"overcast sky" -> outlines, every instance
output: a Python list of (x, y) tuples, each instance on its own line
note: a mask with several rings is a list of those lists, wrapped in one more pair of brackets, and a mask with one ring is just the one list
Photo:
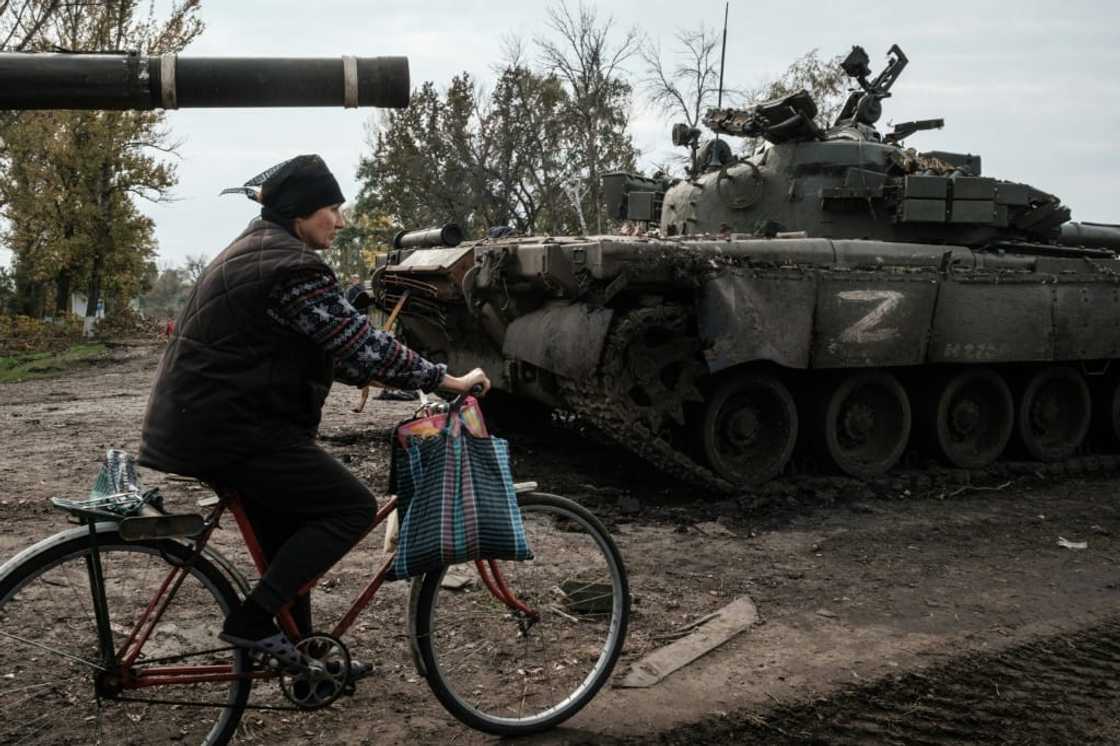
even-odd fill
[[(824, 57), (846, 53), (855, 42), (866, 47), (877, 74), (892, 43), (898, 43), (910, 59), (880, 122), (944, 117), (946, 129), (916, 134), (906, 144), (918, 148), (980, 153), (985, 175), (1023, 181), (1060, 196), (1072, 209), (1074, 219), (1120, 223), (1116, 194), (1120, 157), (1120, 4), (1091, 0), (997, 2), (993, 0), (875, 3), (731, 0), (725, 82), (731, 87), (750, 88), (778, 75), (795, 58), (816, 47)], [(273, 56), (408, 55), (414, 87), (427, 79), (442, 87), (458, 72), (467, 71), (484, 83), (491, 81), (505, 35), (535, 36), (547, 33), (545, 2), (497, 0), (478, 1), (270, 0), (267, 4), (202, 0), (206, 31), (183, 55)], [(337, 176), (348, 198), (358, 193), (354, 174), (360, 155), (368, 150), (366, 130), (374, 111), (334, 109), (180, 110), (167, 114), (174, 135), (182, 141), (176, 202), (141, 206), (156, 222), (160, 266), (180, 265), (188, 254), (215, 256), (255, 213), (252, 202), (236, 196), (217, 197), (220, 188), (237, 185), (278, 161), (299, 153), (320, 152)], [(668, 50), (678, 29), (722, 24), (723, 0), (694, 0), (690, 3), (625, 0), (602, 0), (592, 5), (620, 31), (633, 23)], [(637, 90), (631, 126), (643, 168), (670, 153), (668, 118), (646, 108)], [(0, 264), (10, 256), (0, 248)]]

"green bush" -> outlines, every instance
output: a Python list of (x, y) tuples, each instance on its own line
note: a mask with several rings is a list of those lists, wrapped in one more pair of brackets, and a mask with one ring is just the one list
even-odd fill
[(82, 337), (82, 319), (72, 314), (66, 314), (54, 320), (42, 320), (20, 315), (12, 316), (0, 314), (0, 356), (21, 352), (44, 352), (64, 349)]

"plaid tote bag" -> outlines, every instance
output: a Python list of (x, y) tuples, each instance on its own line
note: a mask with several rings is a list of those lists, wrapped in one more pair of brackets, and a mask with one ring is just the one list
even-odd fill
[(460, 413), (456, 407), (446, 416), (446, 423), (437, 437), (411, 438), (404, 448), (394, 436), (391, 486), (398, 497), (397, 510), (401, 518), (398, 550), (388, 579), (404, 579), (437, 570), (444, 566), (479, 559), (527, 560), (534, 557), (527, 543), (510, 471), (507, 441), (496, 437), (475, 437), (464, 429)]

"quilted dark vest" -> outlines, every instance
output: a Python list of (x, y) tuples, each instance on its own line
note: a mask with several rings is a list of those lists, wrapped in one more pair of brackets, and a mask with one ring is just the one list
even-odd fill
[(139, 463), (156, 469), (204, 478), (244, 458), (315, 437), (323, 404), (333, 379), (332, 359), (304, 336), (284, 329), (267, 314), (269, 295), (277, 281), (294, 271), (311, 268), (330, 271), (318, 254), (276, 224), (257, 219), (205, 269), (179, 315), (173, 335), (159, 365), (143, 425)]

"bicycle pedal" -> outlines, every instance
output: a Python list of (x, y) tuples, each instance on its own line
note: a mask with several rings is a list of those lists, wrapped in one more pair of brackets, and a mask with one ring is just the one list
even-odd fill
[(371, 665), (363, 668), (362, 672), (356, 675), (352, 669), (340, 696), (353, 696), (356, 692), (357, 686), (357, 682), (370, 677), (374, 673), (374, 669)]

